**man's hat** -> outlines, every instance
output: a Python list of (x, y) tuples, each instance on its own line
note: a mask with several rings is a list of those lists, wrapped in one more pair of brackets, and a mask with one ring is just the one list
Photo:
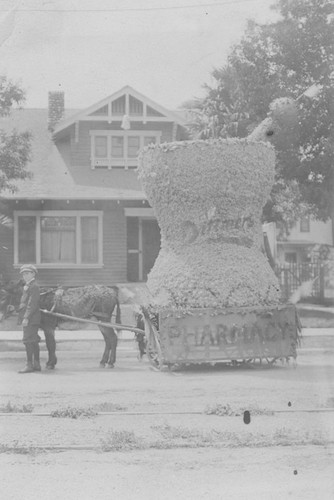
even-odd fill
[(37, 270), (35, 266), (31, 264), (25, 264), (21, 266), (20, 270), (20, 274), (24, 272), (34, 272), (32, 273), (37, 274)]

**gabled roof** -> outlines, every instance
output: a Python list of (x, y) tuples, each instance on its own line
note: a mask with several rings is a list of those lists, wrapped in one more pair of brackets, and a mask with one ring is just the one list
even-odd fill
[[(180, 112), (180, 114), (176, 112), (168, 110), (137, 91), (130, 86), (124, 86), (123, 88), (91, 106), (82, 111), (79, 112), (70, 117), (59, 122), (54, 131), (54, 136), (68, 127), (81, 120), (88, 118), (97, 111), (115, 101), (124, 95), (132, 96), (134, 98), (140, 101), (151, 108), (160, 115), (162, 120), (165, 119), (165, 121), (174, 122), (185, 127), (186, 121)], [(105, 116), (106, 121), (111, 116)], [(123, 118), (119, 117), (117, 118), (119, 121)], [(114, 116), (113, 120), (117, 119)]]
[(19, 180), (15, 183), (18, 189), (15, 193), (5, 191), (0, 194), (2, 199), (24, 200), (71, 199), (82, 200), (86, 199), (99, 200), (146, 200), (135, 170), (126, 171), (119, 169), (111, 171), (101, 170), (92, 170), (88, 167), (76, 166), (70, 166), (68, 141), (61, 141), (56, 145), (52, 140), (48, 128), (48, 109), (24, 109), (13, 111), (9, 117), (0, 117), (0, 128), (9, 133), (13, 128), (20, 132), (29, 131), (32, 135), (31, 145), (32, 149), (32, 157), (27, 169), (34, 175), (31, 179)]

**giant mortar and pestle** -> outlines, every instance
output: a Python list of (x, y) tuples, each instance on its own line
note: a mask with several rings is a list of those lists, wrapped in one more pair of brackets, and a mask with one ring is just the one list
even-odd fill
[[(275, 175), (275, 150), (270, 141), (288, 133), (295, 123), (297, 114), (294, 101), (281, 99), (273, 103), (270, 115), (246, 139), (224, 139), (200, 140), (166, 143), (147, 147), (140, 153), (138, 171), (144, 190), (154, 212), (161, 230), (161, 250), (147, 280), (150, 307), (159, 317), (163, 359), (166, 363), (208, 361), (222, 359), (269, 358), (274, 359), (296, 357), (297, 330), (294, 307), (282, 303), (279, 282), (264, 253), (261, 220), (262, 210), (270, 195)], [(244, 349), (225, 352), (227, 343), (231, 348), (233, 341), (241, 345), (247, 338), (261, 352), (250, 351), (245, 354)], [(280, 348), (267, 353), (262, 340), (279, 340)], [(282, 348), (282, 340), (287, 340), (286, 348)]]

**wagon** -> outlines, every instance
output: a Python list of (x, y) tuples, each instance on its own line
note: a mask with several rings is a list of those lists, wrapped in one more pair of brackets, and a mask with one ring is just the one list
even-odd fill
[(148, 357), (151, 363), (158, 368), (207, 363), (213, 364), (220, 363), (228, 363), (234, 365), (266, 362), (272, 364), (279, 360), (289, 361), (291, 359), (295, 362), (297, 355), (297, 347), (300, 341), (300, 324), (295, 306), (283, 304), (273, 307), (260, 306), (217, 309), (212, 308), (198, 309), (192, 309), (182, 312), (170, 309), (164, 309), (156, 315), (151, 315), (147, 309), (142, 308), (145, 324)]

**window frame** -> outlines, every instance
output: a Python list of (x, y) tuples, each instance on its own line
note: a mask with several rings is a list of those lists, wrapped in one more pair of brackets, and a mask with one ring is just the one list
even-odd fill
[[(298, 256), (297, 252), (292, 250), (293, 251), (285, 251), (284, 254), (284, 260), (285, 264), (294, 265), (296, 265), (298, 262)], [(293, 255), (293, 259), (289, 260)]]
[(300, 233), (309, 233), (310, 231), (310, 216), (303, 216), (302, 218), (301, 216), (299, 227)]
[[(159, 144), (161, 139), (162, 131), (142, 130), (130, 130), (126, 131), (112, 130), (90, 130), (91, 144), (91, 155), (90, 159), (91, 163), (91, 169), (100, 168), (107, 168), (109, 169), (122, 167), (126, 170), (129, 168), (136, 168), (138, 164), (137, 156), (128, 156), (128, 143), (130, 137), (139, 137), (139, 150), (145, 146), (145, 137), (154, 137), (156, 141), (156, 144)], [(105, 136), (107, 137), (107, 158), (96, 157), (95, 154), (96, 147), (95, 138)], [(123, 157), (116, 157), (112, 155), (112, 137), (123, 137)]]
[[(14, 211), (14, 267), (18, 267), (27, 262), (19, 262), (19, 233), (18, 220), (20, 216), (33, 216), (36, 218), (35, 237), (35, 262), (31, 262), (39, 268), (52, 269), (68, 269), (73, 268), (78, 269), (83, 268), (99, 268), (103, 267), (103, 211), (71, 210), (36, 210), (32, 211), (26, 210)], [(41, 263), (41, 217), (76, 217), (76, 263)], [(81, 217), (97, 217), (98, 221), (98, 261), (95, 263), (83, 263), (81, 259), (82, 244), (81, 231)]]

